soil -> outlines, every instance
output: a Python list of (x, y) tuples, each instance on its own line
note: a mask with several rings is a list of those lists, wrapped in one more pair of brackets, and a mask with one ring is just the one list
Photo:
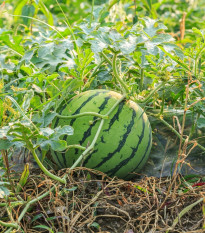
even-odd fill
[[(126, 181), (115, 178), (109, 178), (105, 174), (90, 169), (82, 168), (77, 168), (71, 172), (65, 169), (58, 172), (59, 177), (67, 173), (67, 185), (60, 184), (50, 179), (42, 173), (39, 173), (39, 169), (33, 169), (27, 183), (19, 194), (24, 201), (33, 199), (48, 191), (55, 185), (54, 191), (50, 191), (47, 196), (35, 203), (29, 207), (20, 223), (22, 230), (14, 232), (48, 232), (50, 230), (35, 226), (43, 225), (49, 227), (53, 232), (86, 233), (98, 232), (103, 233), (130, 233), (145, 232), (150, 233), (169, 232), (173, 233), (178, 232), (203, 232), (203, 226), (205, 226), (205, 207), (203, 204), (205, 190), (205, 186), (202, 181), (202, 177), (198, 178), (197, 185), (191, 186), (184, 185), (183, 178), (179, 174), (174, 182), (169, 178), (144, 177), (130, 181)], [(25, 205), (14, 207), (11, 214), (15, 222), (22, 212)], [(8, 221), (8, 215), (5, 207), (1, 207), (0, 220)], [(4, 232), (5, 228), (1, 227), (0, 232)], [(6, 201), (0, 198), (0, 203)]]

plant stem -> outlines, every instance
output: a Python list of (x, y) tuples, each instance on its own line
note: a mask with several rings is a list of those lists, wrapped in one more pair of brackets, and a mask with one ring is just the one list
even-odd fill
[(85, 112), (81, 113), (73, 115), (68, 116), (57, 114), (56, 116), (59, 118), (64, 119), (68, 119), (77, 118), (85, 116), (90, 116), (90, 115), (98, 117), (103, 119), (107, 119), (109, 118), (105, 115), (100, 114), (95, 112)]
[(165, 93), (163, 89), (163, 91), (162, 100), (160, 112), (160, 115), (163, 115), (164, 109), (165, 97)]
[(69, 149), (73, 148), (82, 150), (86, 150), (86, 147), (84, 147), (80, 145), (69, 145), (66, 149), (66, 153)]
[(162, 83), (158, 85), (155, 89), (150, 92), (150, 93), (144, 100), (140, 101), (139, 100), (136, 102), (140, 103), (144, 103), (144, 104), (148, 102), (152, 97), (156, 91), (157, 91), (166, 84), (164, 83), (166, 82), (162, 82)]
[[(14, 227), (16, 229), (20, 227), (19, 222), (20, 224), (20, 222), (23, 218), (30, 206), (31, 205), (47, 196), (49, 194), (55, 189), (55, 186), (53, 186), (50, 190), (38, 197), (28, 202), (26, 205), (18, 218), (17, 222), (19, 223), (7, 223), (0, 221), (0, 224), (3, 226), (10, 227), (5, 233), (7, 232), (8, 233), (12, 231)], [(6, 225), (3, 225), (4, 224)]]
[(108, 58), (104, 52), (101, 53), (104, 59), (112, 66), (112, 61)]
[(62, 178), (59, 177), (53, 174), (46, 169), (39, 159), (35, 151), (35, 149), (31, 148), (29, 148), (29, 149), (33, 155), (34, 158), (38, 165), (45, 174), (51, 178), (64, 184), (66, 184), (66, 179)]
[(37, 132), (39, 132), (39, 130), (36, 126), (25, 114), (19, 105), (16, 101), (16, 100), (11, 97), (11, 96), (7, 96), (4, 98), (7, 98), (11, 100), (14, 104), (25, 119), (30, 122), (32, 126), (36, 129)]
[(186, 207), (178, 214), (177, 218), (175, 218), (173, 223), (171, 227), (169, 228), (168, 229), (166, 232), (167, 233), (171, 230), (175, 229), (174, 228), (180, 220), (184, 214), (185, 214), (191, 210), (191, 209), (204, 200), (204, 197), (201, 198), (195, 202)]
[[(24, 204), (24, 202), (22, 201), (17, 201), (15, 202), (9, 202), (10, 206), (13, 207)], [(0, 207), (4, 207), (7, 206), (7, 203), (0, 203)]]
[(107, 11), (109, 11), (115, 4), (119, 2), (119, 0), (112, 0), (109, 4), (107, 8)]
[(91, 74), (88, 79), (87, 82), (82, 90), (83, 90), (90, 87), (91, 83), (93, 82), (94, 76), (99, 67), (106, 61), (104, 59), (96, 66)]
[(30, 206), (31, 205), (47, 196), (49, 194), (55, 189), (55, 186), (52, 187), (52, 188), (45, 193), (38, 197), (28, 202), (18, 218), (18, 222), (20, 222)]
[(9, 182), (11, 186), (12, 191), (14, 192), (15, 188), (14, 190), (14, 185), (13, 181), (10, 176), (10, 169), (9, 165), (8, 156), (7, 150), (1, 150), (2, 155), (4, 164), (5, 165), (7, 177)]
[(0, 220), (0, 225), (4, 226), (5, 227), (11, 227), (17, 229), (19, 227), (18, 224), (14, 223), (7, 222), (9, 223), (5, 222), (4, 222)]
[[(186, 94), (184, 106), (184, 112), (182, 122), (181, 133), (180, 137), (180, 141), (178, 155), (177, 161), (180, 161), (183, 151), (182, 153), (182, 145), (184, 142), (185, 141), (183, 137), (184, 133), (185, 124), (186, 118), (187, 106), (188, 102), (189, 90), (189, 84), (190, 80), (188, 80), (188, 83), (186, 89)], [(173, 174), (173, 176), (174, 178), (177, 174), (178, 167), (178, 163), (176, 163)]]
[(98, 113), (92, 112), (86, 112), (78, 114), (67, 116), (57, 114), (56, 116), (63, 119), (69, 119), (81, 117), (91, 115), (98, 117), (102, 119), (108, 119), (109, 117), (108, 115), (113, 111), (120, 102), (126, 98), (126, 97), (124, 94), (112, 107), (108, 112), (104, 115)]
[(82, 160), (82, 159), (86, 158), (86, 154), (87, 156), (93, 149), (99, 135), (101, 130), (104, 123), (104, 119), (102, 119), (100, 123), (99, 127), (95, 136), (90, 146), (88, 147), (87, 148), (79, 157), (76, 161), (71, 167), (70, 170), (74, 169)]
[[(158, 116), (157, 116), (154, 114), (149, 114), (157, 118), (158, 119), (164, 124), (174, 133), (175, 133), (178, 138), (181, 138), (181, 134), (178, 133), (169, 123), (162, 119)], [(200, 148), (204, 151), (205, 151), (205, 146), (204, 148), (201, 144), (197, 143), (197, 146)], [(194, 144), (196, 142), (194, 141), (190, 141), (190, 143)], [(182, 138), (182, 140), (184, 143), (186, 139)]]
[(118, 73), (117, 66), (117, 54), (119, 53), (115, 52), (113, 56), (113, 60), (112, 65), (114, 76), (115, 76), (117, 80), (120, 84), (124, 90), (124, 94), (125, 93), (129, 94), (129, 90), (126, 84), (121, 78)]
[(48, 24), (43, 21), (36, 18), (35, 18), (28, 16), (18, 15), (9, 14), (7, 15), (12, 16), (16, 17), (14, 16), (25, 18), (31, 19), (39, 22), (49, 27), (55, 31), (64, 39), (66, 38), (59, 32), (61, 31), (58, 31), (55, 27)]
[(139, 90), (142, 91), (143, 90), (144, 76), (144, 70), (145, 69), (141, 68), (141, 73), (140, 77), (141, 75), (140, 81)]
[(126, 97), (126, 95), (123, 95), (112, 107), (105, 115), (105, 116), (109, 116), (112, 112), (117, 106), (117, 105), (123, 101)]
[[(200, 113), (198, 113), (195, 120), (194, 119), (194, 124), (193, 122), (189, 135), (189, 138), (191, 138), (195, 131), (197, 124), (197, 120), (199, 119), (200, 115)], [(194, 116), (192, 117), (194, 118)], [(193, 114), (194, 114), (194, 113), (193, 112)]]
[[(94, 8), (94, 4), (95, 0), (92, 0), (92, 14), (91, 12), (92, 16), (92, 20), (94, 20), (94, 14), (93, 16)], [(91, 20), (90, 23), (91, 25)]]

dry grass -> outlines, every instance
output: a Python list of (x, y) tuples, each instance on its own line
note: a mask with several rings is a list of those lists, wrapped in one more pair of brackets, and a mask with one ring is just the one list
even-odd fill
[[(58, 175), (62, 176), (66, 173), (68, 174), (66, 187), (50, 179), (43, 174), (38, 174), (39, 171), (35, 170), (35, 175), (32, 175), (20, 195), (23, 200), (28, 200), (36, 197), (48, 191), (51, 187), (55, 186), (55, 191), (33, 205), (29, 208), (20, 224), (24, 232), (50, 232), (41, 228), (32, 228), (38, 225), (46, 225), (55, 232), (81, 233), (86, 232), (120, 232), (124, 233), (143, 232), (153, 233), (164, 232), (203, 232), (204, 217), (203, 210), (203, 201), (205, 190), (205, 185), (190, 187), (186, 187), (182, 185), (183, 178), (178, 176), (172, 189), (170, 189), (171, 180), (168, 178), (161, 179), (154, 177), (145, 177), (136, 181), (126, 181), (115, 178), (112, 179), (99, 172), (90, 169), (82, 168), (76, 168), (70, 175), (68, 170), (61, 170)], [(16, 221), (24, 206), (12, 208), (12, 218)], [(8, 220), (6, 208), (1, 206), (0, 219)], [(34, 216), (39, 216), (36, 220)], [(2, 233), (5, 229), (1, 228)]]

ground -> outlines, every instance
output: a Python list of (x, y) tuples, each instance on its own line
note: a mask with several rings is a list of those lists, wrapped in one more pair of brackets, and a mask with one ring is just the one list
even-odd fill
[[(67, 185), (60, 184), (39, 173), (39, 169), (34, 169), (26, 185), (19, 194), (23, 200), (30, 200), (40, 196), (44, 193), (48, 192), (47, 196), (30, 206), (23, 218), (21, 222), (21, 226), (24, 232), (49, 232), (49, 228), (56, 232), (68, 232), (72, 233), (77, 232), (85, 233), (90, 232), (112, 233), (119, 232), (126, 233), (145, 232), (149, 233), (168, 232), (203, 232), (202, 228), (204, 223), (203, 208), (203, 195), (205, 188), (200, 177), (196, 184), (187, 188), (183, 184), (183, 179), (179, 174), (176, 179), (176, 182), (172, 183), (173, 179), (168, 178), (140, 177), (130, 181), (126, 181), (108, 177), (102, 173), (83, 168), (77, 168), (70, 173), (69, 169), (59, 171), (58, 175), (62, 176), (67, 173)], [(17, 218), (23, 210), (23, 206), (14, 208), (13, 219)], [(6, 209), (2, 209), (0, 216), (6, 218), (7, 214)], [(51, 187), (55, 187), (53, 191)], [(44, 229), (46, 225), (48, 229)]]

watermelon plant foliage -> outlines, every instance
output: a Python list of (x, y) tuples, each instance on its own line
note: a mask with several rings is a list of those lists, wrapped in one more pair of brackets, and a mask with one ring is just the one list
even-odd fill
[[(9, 164), (11, 157), (15, 156), (15, 150), (23, 147), (30, 151), (41, 169), (51, 178), (65, 185), (67, 176), (60, 178), (47, 170), (46, 165), (51, 160), (45, 157), (47, 151), (51, 150), (57, 163), (63, 163), (65, 155), (73, 151), (73, 163), (68, 163), (71, 169), (80, 164), (91, 162), (91, 156), (100, 148), (98, 138), (103, 145), (106, 139), (105, 126), (109, 124), (119, 128), (129, 140), (127, 151), (135, 150), (127, 128), (123, 124), (119, 125), (119, 121), (110, 121), (122, 107), (125, 102), (133, 101), (139, 105), (148, 116), (153, 130), (154, 147), (158, 144), (156, 128), (160, 121), (179, 138), (179, 147), (177, 162), (179, 172), (185, 158), (185, 153), (190, 154), (195, 147), (200, 148), (200, 157), (204, 156), (205, 110), (204, 106), (205, 100), (205, 60), (204, 1), (142, 1), (138, 0), (84, 1), (22, 0), (7, 0), (0, 4), (0, 150), (0, 198), (6, 198), (0, 206), (6, 206), (9, 199), (9, 210), (16, 206), (25, 206), (18, 218), (18, 222), (3, 222), (10, 232), (15, 229), (23, 230), (19, 224), (26, 212), (32, 204), (48, 195), (54, 191), (54, 187), (34, 200), (22, 201), (13, 201), (13, 193), (17, 192), (22, 189), (26, 182), (29, 171), (28, 165), (24, 170), (17, 186), (13, 185), (9, 175)], [(81, 95), (97, 89), (122, 93), (122, 99), (104, 112), (100, 112), (98, 107), (90, 112), (75, 113), (75, 118), (68, 119), (70, 114), (66, 108), (70, 101), (77, 99)], [(83, 145), (70, 143), (80, 131), (76, 122), (82, 125), (81, 119), (78, 114), (82, 114), (90, 120), (91, 125), (87, 125), (88, 129), (94, 125), (98, 126), (93, 135), (86, 138)], [(111, 162), (111, 166), (120, 167), (117, 171), (103, 169), (109, 175), (117, 175), (126, 179), (124, 172), (120, 170), (127, 161), (125, 157), (119, 163)], [(109, 155), (116, 150), (110, 145), (104, 149)], [(93, 168), (97, 169), (107, 161), (100, 160)], [(124, 147), (123, 138), (116, 133), (115, 137)], [(50, 227), (39, 225), (37, 227), (53, 231)], [(146, 159), (150, 146), (148, 139), (147, 152), (143, 151)], [(93, 222), (92, 227), (100, 228), (98, 223)], [(137, 186), (137, 189), (147, 193), (146, 189)], [(138, 142), (142, 139), (142, 135), (137, 134)], [(75, 151), (78, 151), (78, 159), (74, 158)], [(139, 171), (130, 166), (131, 172)], [(40, 213), (33, 221), (41, 217)], [(59, 110), (65, 108), (61, 115)], [(74, 191), (76, 187), (65, 192)]]
[[(113, 23), (108, 11), (112, 5), (100, 5), (92, 8), (92, 12), (88, 14), (86, 18), (76, 22), (72, 26), (66, 17), (63, 26), (61, 20), (55, 22), (56, 27), (52, 24), (51, 18), (41, 3), (43, 1), (34, 1), (30, 6), (26, 0), (22, 3), (19, 1), (13, 13), (18, 10), (18, 16), (6, 15), (5, 17), (15, 17), (15, 24), (22, 23), (27, 27), (20, 25), (16, 34), (8, 27), (0, 31), (0, 45), (3, 51), (0, 58), (1, 80), (1, 103), (0, 121), (3, 133), (0, 142), (4, 151), (12, 147), (23, 146), (35, 149), (41, 147), (46, 150), (50, 147), (61, 150), (67, 147), (66, 141), (54, 136), (58, 131), (49, 131), (48, 127), (53, 121), (61, 104), (66, 102), (77, 93), (95, 88), (111, 89), (122, 93), (139, 104), (144, 108), (147, 114), (157, 117), (171, 112), (184, 104), (185, 98), (186, 85), (190, 85), (189, 100), (189, 110), (193, 116), (192, 128), (189, 139), (194, 139), (196, 130), (203, 128), (204, 113), (203, 109), (204, 97), (204, 72), (202, 60), (204, 56), (204, 31), (196, 28), (187, 36), (196, 38), (196, 42), (191, 44), (189, 39), (183, 52), (174, 37), (166, 32), (167, 28), (157, 17), (157, 10), (163, 11), (160, 5), (142, 2), (136, 10), (139, 14), (134, 23), (126, 17), (124, 21), (124, 25), (119, 22)], [(43, 13), (47, 18), (47, 22), (38, 19)], [(141, 17), (139, 12), (146, 12), (150, 13), (145, 17)], [(125, 8), (125, 12), (131, 12), (131, 8)], [(14, 101), (10, 100), (5, 96), (11, 96)], [(68, 131), (61, 130), (61, 135)], [(50, 133), (44, 136), (47, 129)], [(25, 124), (25, 115), (28, 120)], [(203, 144), (199, 148), (204, 149)], [(116, 19), (121, 17), (116, 15)], [(113, 5), (117, 4), (117, 0)], [(41, 12), (37, 11), (41, 8)]]

